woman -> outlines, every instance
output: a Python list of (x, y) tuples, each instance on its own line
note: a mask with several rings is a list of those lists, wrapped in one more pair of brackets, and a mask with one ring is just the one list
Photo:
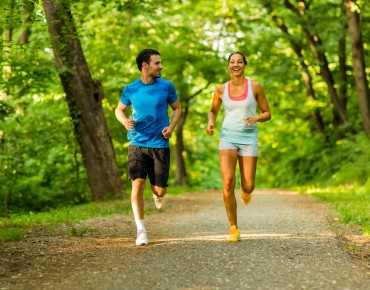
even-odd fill
[[(264, 122), (271, 119), (271, 112), (265, 95), (261, 85), (257, 82), (245, 77), (244, 72), (247, 65), (247, 60), (243, 53), (238, 51), (232, 53), (228, 59), (228, 68), (231, 76), (231, 80), (220, 86), (215, 91), (211, 109), (208, 115), (208, 126), (206, 130), (207, 134), (211, 136), (214, 132), (214, 125), (222, 103), (224, 103), (225, 115), (220, 136), (219, 151), (221, 175), (222, 173), (224, 203), (230, 225), (230, 230), (229, 235), (226, 240), (229, 242), (236, 242), (240, 240), (240, 234), (237, 223), (237, 205), (235, 196), (236, 174), (236, 163), (239, 162), (241, 181), (240, 179), (241, 201), (246, 205), (250, 203), (255, 185), (255, 179), (258, 151), (258, 135), (257, 122)], [(262, 113), (256, 116), (256, 108), (257, 104)]]

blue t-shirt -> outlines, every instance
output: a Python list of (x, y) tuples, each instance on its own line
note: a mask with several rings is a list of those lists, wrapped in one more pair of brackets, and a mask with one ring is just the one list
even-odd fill
[(127, 135), (132, 145), (153, 148), (169, 148), (169, 141), (163, 137), (162, 130), (169, 125), (168, 109), (168, 105), (174, 103), (178, 98), (174, 85), (170, 82), (161, 78), (155, 78), (154, 82), (150, 84), (145, 84), (139, 79), (131, 83), (124, 88), (120, 100), (121, 103), (127, 106), (133, 105), (132, 109), (135, 113), (135, 119), (137, 119), (134, 129), (134, 138), (132, 133)]

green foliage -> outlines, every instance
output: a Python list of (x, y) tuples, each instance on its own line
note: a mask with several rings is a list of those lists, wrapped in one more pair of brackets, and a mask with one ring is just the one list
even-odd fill
[(332, 167), (338, 166), (338, 170), (333, 176), (333, 184), (354, 184), (363, 185), (367, 182), (369, 182), (370, 170), (370, 152), (369, 139), (363, 134), (357, 134), (359, 135), (352, 136), (346, 139), (338, 141), (336, 145), (337, 145), (332, 155)]
[(10, 115), (10, 114), (14, 113), (14, 108), (5, 102), (6, 101), (0, 100), (0, 120), (4, 120), (6, 116)]
[(300, 135), (290, 135), (291, 138), (285, 138), (276, 142), (270, 150), (267, 158), (269, 165), (268, 171), (264, 171), (262, 175), (267, 176), (272, 173), (274, 176), (271, 185), (280, 187), (297, 185), (318, 184), (334, 185), (347, 184), (355, 184), (362, 185), (366, 183), (370, 175), (369, 160), (370, 153), (369, 140), (364, 134), (358, 134), (339, 141), (330, 146), (322, 141), (322, 136), (307, 136), (307, 138), (302, 140)]
[(11, 115), (0, 122), (2, 129), (2, 148), (0, 156), (1, 171), (0, 176), (0, 198), (2, 202), (0, 207), (4, 215), (10, 211), (27, 210), (43, 210), (60, 205), (73, 204), (84, 202), (91, 198), (87, 193), (86, 175), (78, 148), (74, 138), (72, 125), (69, 120), (65, 101), (61, 97), (49, 98), (44, 95), (43, 99), (22, 98), (15, 103), (18, 108), (18, 113)]
[(9, 241), (19, 240), (23, 238), (25, 233), (25, 231), (23, 230), (24, 231), (12, 228), (5, 231), (0, 228), (0, 241), (8, 242)]

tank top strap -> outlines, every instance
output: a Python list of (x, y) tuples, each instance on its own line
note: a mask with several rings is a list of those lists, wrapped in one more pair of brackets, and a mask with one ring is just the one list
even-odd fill
[(224, 100), (229, 99), (228, 93), (229, 89), (229, 81), (227, 81), (225, 85), (225, 86), (222, 99)]

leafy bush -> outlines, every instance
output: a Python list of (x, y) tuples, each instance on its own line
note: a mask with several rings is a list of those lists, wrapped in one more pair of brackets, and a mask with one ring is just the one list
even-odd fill
[(296, 139), (290, 138), (291, 142), (285, 142), (286, 137), (279, 141), (279, 145), (275, 148), (271, 148), (271, 144), (266, 144), (261, 147), (266, 151), (262, 154), (262, 159), (263, 165), (259, 164), (260, 175), (270, 177), (267, 185), (273, 187), (287, 187), (299, 185), (320, 184), (330, 185), (353, 184), (363, 185), (367, 182), (370, 175), (370, 149), (368, 136), (367, 138), (365, 134), (349, 135), (344, 139), (338, 141), (331, 145), (322, 141), (322, 137), (319, 135)]
[(0, 154), (0, 187), (1, 211), (3, 215), (10, 211), (27, 210), (44, 210), (55, 206), (80, 203), (90, 199), (87, 186), (86, 175), (79, 150), (74, 137), (72, 125), (69, 121), (68, 112), (65, 102), (62, 98), (45, 97), (35, 102), (25, 98), (13, 106), (18, 106), (18, 112), (7, 116), (0, 123), (3, 130), (1, 141), (2, 150)]

